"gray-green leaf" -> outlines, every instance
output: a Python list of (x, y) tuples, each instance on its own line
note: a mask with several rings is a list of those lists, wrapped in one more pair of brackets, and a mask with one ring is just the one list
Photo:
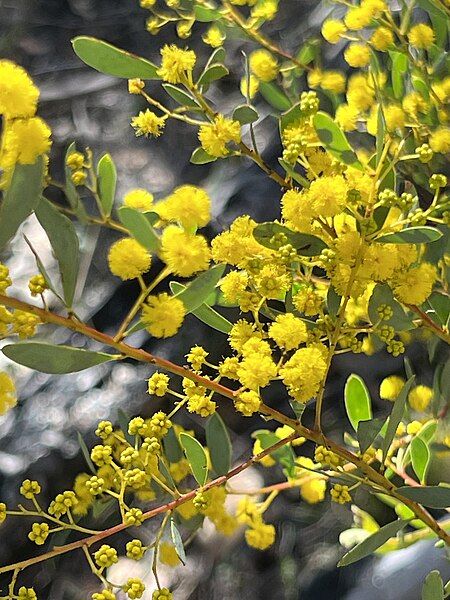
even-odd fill
[(326, 149), (341, 162), (363, 171), (363, 167), (358, 159), (353, 149), (349, 143), (345, 135), (339, 127), (333, 120), (331, 116), (323, 112), (318, 112), (313, 119), (315, 129), (320, 140)]
[(398, 426), (403, 416), (407, 399), (409, 392), (413, 385), (415, 380), (415, 376), (413, 376), (405, 383), (394, 403), (389, 419), (382, 446), (383, 462), (385, 461), (389, 449), (394, 438)]
[(114, 203), (117, 179), (117, 173), (115, 165), (111, 155), (107, 153), (108, 154), (103, 155), (99, 161), (97, 166), (98, 188), (99, 195), (104, 214), (107, 218), (110, 216)]
[(180, 442), (182, 446), (194, 477), (201, 486), (205, 485), (208, 477), (207, 456), (203, 446), (195, 438), (183, 432), (180, 435)]
[(450, 487), (440, 486), (429, 486), (413, 487), (403, 486), (396, 489), (396, 491), (403, 496), (418, 503), (430, 508), (445, 509), (450, 506)]
[(431, 457), (429, 449), (426, 443), (419, 437), (412, 438), (410, 449), (411, 455), (411, 460), (414, 471), (422, 484), (426, 483), (425, 482), (426, 475), (430, 460)]
[(422, 588), (422, 600), (444, 600), (444, 586), (443, 581), (438, 570), (433, 570), (426, 576), (424, 584)]
[(320, 254), (322, 250), (327, 247), (326, 243), (320, 238), (314, 235), (295, 232), (284, 226), (274, 222), (266, 222), (257, 225), (253, 231), (253, 235), (257, 242), (266, 247), (277, 250), (279, 246), (279, 241), (273, 237), (282, 234), (287, 237), (287, 243), (290, 243), (296, 250), (298, 254), (305, 256), (315, 256)]
[(384, 235), (376, 239), (376, 242), (381, 243), (410, 244), (418, 244), (434, 242), (442, 237), (442, 233), (437, 229), (427, 226), (416, 226), (410, 227), (397, 232)]
[(177, 298), (182, 301), (187, 312), (192, 312), (204, 303), (204, 302), (215, 289), (225, 270), (225, 265), (220, 264), (212, 267), (208, 270), (201, 273), (181, 291), (176, 294)]
[(119, 208), (118, 213), (120, 221), (129, 231), (132, 236), (144, 247), (151, 252), (156, 252), (159, 250), (160, 242), (158, 235), (152, 226), (152, 218), (150, 218), (145, 214), (133, 208), (124, 206), (124, 207)]
[(205, 428), (207, 445), (211, 460), (212, 468), (218, 476), (225, 475), (229, 472), (231, 464), (231, 452), (232, 450), (230, 438), (225, 423), (216, 411), (208, 420)]
[(357, 431), (359, 422), (362, 421), (369, 421), (372, 417), (372, 410), (370, 394), (362, 378), (355, 374), (351, 374), (346, 381), (344, 392), (344, 398), (346, 410), (349, 420), (354, 430)]

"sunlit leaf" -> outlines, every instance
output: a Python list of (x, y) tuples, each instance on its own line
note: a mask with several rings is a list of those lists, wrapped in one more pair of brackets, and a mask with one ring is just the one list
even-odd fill
[(182, 432), (180, 435), (180, 442), (182, 446), (194, 477), (199, 484), (200, 485), (205, 485), (208, 477), (207, 456), (203, 446), (194, 438), (186, 433)]
[(346, 381), (344, 392), (344, 398), (347, 415), (354, 430), (357, 431), (359, 422), (362, 421), (369, 421), (372, 417), (372, 410), (370, 394), (362, 378), (355, 374), (351, 374)]

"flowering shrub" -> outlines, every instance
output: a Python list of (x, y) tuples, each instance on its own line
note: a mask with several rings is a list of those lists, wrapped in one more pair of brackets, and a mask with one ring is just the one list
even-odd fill
[[(211, 200), (204, 189), (186, 183), (158, 201), (145, 189), (132, 189), (116, 203), (116, 168), (109, 153), (97, 158), (72, 144), (66, 153), (64, 182), (54, 181), (48, 157), (52, 131), (37, 114), (39, 91), (21, 66), (0, 60), (1, 166), (0, 246), (3, 250), (33, 212), (47, 234), (60, 270), (60, 281), (54, 281), (30, 244), (39, 272), (29, 281), (29, 302), (8, 294), (14, 273), (0, 263), (0, 334), (7, 342), (1, 350), (12, 361), (45, 373), (64, 374), (127, 358), (149, 364), (148, 394), (167, 400), (168, 412), (156, 409), (149, 419), (136, 416), (121, 424), (101, 420), (95, 432), (99, 442), (90, 451), (83, 445), (88, 469), (46, 507), (39, 504), (40, 483), (26, 479), (19, 490), (26, 502), (16, 508), (0, 503), (0, 519), (31, 518), (29, 539), (49, 549), (33, 558), (0, 569), (13, 574), (5, 598), (36, 599), (34, 590), (20, 585), (20, 573), (28, 566), (70, 551), (83, 552), (100, 585), (92, 600), (114, 600), (121, 589), (129, 599), (142, 598), (146, 585), (138, 578), (116, 583), (108, 571), (119, 559), (113, 535), (153, 518), (161, 518), (156, 538), (149, 544), (136, 537), (120, 553), (134, 560), (150, 559), (157, 584), (152, 600), (172, 599), (172, 592), (158, 584), (158, 564), (174, 567), (185, 561), (184, 542), (208, 519), (222, 535), (230, 535), (243, 527), (247, 544), (262, 551), (276, 542), (276, 528), (265, 520), (264, 513), (283, 488), (299, 488), (299, 501), (314, 504), (325, 500), (352, 505), (355, 525), (340, 536), (346, 551), (339, 564), (348, 565), (370, 554), (390, 552), (429, 538), (441, 548), (450, 544), (450, 521), (441, 516), (450, 505), (449, 481), (428, 485), (428, 467), (436, 447), (450, 447), (450, 432), (446, 423), (450, 366), (443, 350), (449, 342), (450, 301), (448, 292), (450, 203), (445, 173), (450, 145), (449, 113), (450, 81), (445, 47), (450, 6), (448, 0), (406, 1), (395, 11), (383, 0), (337, 1), (322, 27), (323, 45), (312, 39), (292, 55), (264, 35), (264, 23), (277, 16), (278, 0), (224, 0), (217, 2), (166, 0), (164, 12), (154, 0), (140, 0), (149, 13), (147, 28), (152, 35), (173, 22), (181, 40), (198, 33), (213, 50), (205, 65), (184, 43), (163, 46), (159, 65), (91, 37), (74, 38), (74, 52), (93, 69), (128, 80), (128, 90), (149, 105), (130, 120), (137, 136), (160, 137), (169, 118), (184, 122), (197, 130), (199, 143), (190, 160), (199, 165), (233, 157), (254, 161), (279, 187), (280, 219), (260, 224), (244, 213), (210, 242), (201, 232), (211, 219)], [(121, 233), (105, 257), (113, 278), (138, 281), (141, 291), (113, 337), (94, 329), (78, 318), (76, 290), (80, 256), (77, 222), (110, 228)], [(414, 339), (426, 345), (435, 380), (430, 388), (405, 360), (405, 373), (388, 376), (381, 383), (379, 396), (392, 404), (388, 418), (373, 417), (371, 397), (362, 377), (350, 375), (342, 396), (349, 422), (343, 442), (332, 440), (322, 426), (325, 385), (335, 355), (365, 353), (369, 365), (383, 349), (397, 358)], [(186, 349), (187, 366), (181, 366), (132, 346), (127, 339), (139, 329), (158, 339), (176, 335), (189, 313), (227, 337), (230, 350), (217, 365), (208, 361), (209, 349), (196, 345)], [(241, 103), (228, 115), (209, 100), (208, 88), (229, 74), (224, 41), (237, 35), (251, 39), (255, 46), (242, 63)], [(217, 411), (229, 401), (243, 418), (258, 414), (269, 423), (253, 432), (253, 452), (245, 462), (235, 464), (227, 427)], [(242, 497), (235, 512), (228, 509), (229, 479), (256, 463), (276, 471), (280, 482)], [(277, 167), (267, 164), (257, 147), (258, 107), (268, 102), (279, 123), (281, 150)], [(381, 527), (356, 501), (355, 492), (360, 486), (394, 509), (399, 518)], [(53, 344), (50, 325), (68, 329), (105, 346), (103, 352)], [(350, 72), (330, 71), (321, 66), (321, 46), (339, 43)], [(117, 526), (97, 532), (83, 522), (105, 504), (116, 506)], [(175, 422), (177, 412), (188, 410), (204, 419), (206, 445)], [(16, 404), (15, 385), (9, 371), (0, 373), (0, 415)], [(445, 598), (450, 592), (435, 570), (424, 581), (423, 598)], [(306, 404), (315, 404), (314, 428), (301, 423)], [(74, 540), (52, 547), (52, 534), (65, 529)], [(54, 203), (46, 191), (55, 186), (64, 191), (66, 204)], [(152, 280), (148, 273), (156, 258), (164, 265)], [(161, 85), (168, 98), (164, 104), (152, 96)]]

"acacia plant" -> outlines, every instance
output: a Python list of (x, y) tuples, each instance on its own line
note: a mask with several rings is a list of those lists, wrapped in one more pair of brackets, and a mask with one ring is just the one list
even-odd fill
[[(264, 512), (285, 488), (299, 488), (299, 502), (316, 503), (327, 499), (353, 507), (355, 526), (340, 536), (346, 550), (338, 565), (348, 565), (370, 554), (391, 552), (429, 538), (445, 553), (450, 543), (450, 520), (444, 516), (450, 504), (448, 479), (428, 485), (427, 470), (436, 448), (450, 447), (450, 431), (445, 421), (449, 404), (450, 362), (446, 360), (450, 306), (448, 281), (450, 204), (445, 173), (450, 145), (449, 115), (450, 81), (447, 45), (449, 0), (401, 0), (394, 10), (386, 0), (337, 1), (329, 4), (330, 14), (322, 25), (321, 36), (290, 50), (267, 37), (264, 26), (282, 9), (277, 0), (164, 0), (141, 0), (151, 35), (172, 24), (181, 42), (163, 46), (158, 64), (91, 37), (76, 37), (72, 43), (77, 56), (95, 70), (127, 80), (128, 92), (141, 98), (143, 109), (130, 120), (137, 136), (159, 138), (170, 118), (191, 126), (199, 137), (190, 160), (198, 166), (218, 160), (252, 161), (279, 186), (279, 220), (260, 223), (243, 213), (211, 241), (200, 232), (211, 220), (211, 201), (205, 190), (187, 183), (160, 200), (144, 189), (131, 189), (120, 202), (116, 197), (116, 168), (109, 153), (98, 158), (72, 144), (65, 157), (65, 181), (54, 181), (50, 160), (51, 130), (37, 114), (39, 91), (24, 69), (8, 60), (0, 60), (0, 112), (2, 116), (0, 238), (5, 264), (0, 264), (0, 331), (3, 354), (11, 361), (45, 373), (64, 374), (126, 359), (148, 364), (149, 403), (165, 398), (164, 411), (155, 409), (150, 419), (135, 416), (124, 423), (100, 422), (97, 429), (98, 443), (89, 451), (83, 446), (88, 469), (46, 507), (39, 502), (40, 483), (26, 479), (19, 490), (25, 501), (17, 507), (0, 504), (0, 519), (30, 519), (30, 540), (47, 549), (33, 557), (0, 569), (12, 577), (1, 598), (35, 600), (35, 591), (20, 584), (25, 568), (68, 552), (83, 554), (100, 585), (92, 600), (142, 597), (146, 586), (139, 578), (116, 582), (108, 571), (119, 559), (114, 536), (129, 527), (137, 534), (120, 553), (150, 563), (157, 581), (152, 600), (171, 599), (177, 593), (159, 585), (158, 568), (161, 562), (173, 566), (185, 560), (185, 544), (208, 518), (224, 536), (243, 528), (247, 544), (262, 551), (276, 542), (276, 528), (265, 520)], [(77, 313), (77, 279), (80, 261), (79, 235), (86, 226), (111, 228), (119, 235), (106, 256), (112, 277), (139, 282), (141, 293), (130, 301), (129, 312), (112, 337), (82, 321)], [(346, 353), (363, 353), (369, 366), (384, 350), (397, 358), (414, 339), (429, 349), (418, 373), (405, 360), (405, 372), (384, 378), (379, 397), (391, 403), (388, 417), (373, 417), (369, 392), (361, 377), (352, 373), (334, 404), (345, 402), (349, 429), (342, 440), (331, 439), (322, 425), (325, 388), (334, 357)], [(209, 349), (196, 345), (185, 349), (188, 366), (181, 366), (132, 345), (132, 333), (143, 329), (156, 339), (177, 335), (188, 312), (228, 338), (229, 350), (217, 365), (208, 360)], [(46, 266), (28, 241), (38, 271), (18, 298), (8, 292), (15, 273), (7, 268), (8, 244), (33, 212), (45, 232), (59, 267), (60, 280), (51, 279)], [(210, 90), (228, 75), (226, 39), (249, 42), (237, 74), (243, 101), (228, 114), (211, 100)], [(246, 462), (235, 464), (226, 424), (218, 413), (230, 402), (242, 418), (260, 415)], [(255, 463), (274, 470), (280, 482), (242, 496), (236, 512), (230, 512), (227, 501), (233, 477)], [(258, 108), (267, 107), (279, 124), (280, 152), (277, 164), (268, 164), (257, 147)], [(397, 519), (381, 527), (354, 499), (359, 486), (396, 510)], [(15, 409), (14, 364), (0, 374), (0, 413)], [(60, 328), (75, 332), (102, 347), (101, 352), (51, 342)], [(424, 581), (423, 599), (449, 597), (450, 589), (435, 570)], [(338, 44), (349, 68), (344, 72), (325, 69), (322, 60), (328, 44)], [(105, 530), (91, 529), (103, 505), (116, 507), (117, 524)], [(205, 431), (185, 431), (176, 421), (182, 410), (201, 416)], [(137, 527), (149, 519), (158, 519), (158, 533), (150, 545), (140, 540)], [(205, 63), (188, 47), (191, 34), (213, 48)], [(315, 408), (314, 428), (305, 427), (301, 419), (307, 403)], [(64, 529), (72, 538), (63, 545), (52, 545), (53, 534)], [(163, 265), (153, 280), (148, 273), (153, 260)], [(433, 386), (424, 385), (424, 375), (432, 366)], [(64, 201), (53, 201), (52, 186), (63, 192)]]

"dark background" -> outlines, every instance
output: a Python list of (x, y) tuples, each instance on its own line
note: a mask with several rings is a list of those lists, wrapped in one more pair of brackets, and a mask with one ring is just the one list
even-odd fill
[[(40, 114), (53, 129), (52, 172), (56, 179), (61, 177), (64, 151), (74, 139), (80, 149), (89, 146), (97, 158), (104, 150), (111, 153), (119, 169), (119, 198), (130, 188), (143, 186), (160, 198), (182, 182), (203, 185), (212, 196), (214, 218), (206, 232), (209, 237), (217, 234), (239, 214), (249, 214), (257, 220), (269, 220), (278, 217), (280, 190), (248, 161), (228, 160), (200, 167), (188, 163), (196, 142), (194, 130), (184, 124), (170, 122), (159, 141), (136, 139), (128, 122), (143, 106), (141, 100), (127, 94), (126, 82), (102, 75), (84, 66), (73, 53), (69, 40), (76, 35), (93, 35), (155, 60), (164, 41), (177, 41), (171, 25), (155, 38), (145, 31), (146, 12), (133, 0), (4, 0), (0, 2), (0, 56), (11, 58), (28, 69), (41, 89)], [(369, 600), (383, 594), (386, 600), (419, 598), (419, 583), (432, 564), (438, 566), (432, 546), (416, 547), (378, 564), (370, 560), (362, 565), (339, 570), (334, 567), (342, 551), (338, 543), (339, 532), (351, 524), (350, 510), (327, 502), (312, 507), (300, 501), (297, 489), (279, 497), (265, 516), (277, 526), (277, 543), (265, 554), (246, 547), (240, 534), (225, 541), (213, 532), (201, 533), (188, 549), (188, 565), (170, 576), (177, 600), (297, 599), (308, 600)], [(147, 366), (124, 362), (111, 368), (106, 365), (78, 374), (55, 378), (21, 369), (15, 373), (20, 387), (20, 405), (0, 421), (0, 498), (12, 507), (17, 502), (20, 483), (25, 477), (40, 479), (44, 502), (71, 485), (76, 474), (86, 468), (76, 439), (79, 431), (91, 446), (97, 421), (107, 418), (115, 421), (120, 407), (130, 416), (151, 414), (162, 405), (145, 395), (145, 380), (151, 373)], [(123, 317), (138, 291), (134, 284), (119, 284), (108, 272), (104, 255), (116, 234), (91, 228), (80, 232), (84, 254), (79, 311), (98, 328), (108, 332)], [(342, 397), (343, 383), (354, 370), (368, 381), (378, 410), (386, 412), (387, 406), (378, 400), (377, 388), (383, 376), (402, 370), (403, 361), (379, 354), (371, 358), (350, 356), (337, 359), (327, 387), (325, 420), (327, 431), (340, 440), (344, 419)], [(35, 587), (40, 600), (82, 600), (98, 588), (80, 551), (25, 571), (22, 581)], [(266, 29), (285, 48), (294, 52), (310, 34), (317, 34), (318, 23), (329, 8), (311, 0), (284, 0), (280, 14)], [(177, 339), (149, 342), (143, 334), (132, 341), (181, 364), (193, 340), (208, 347), (213, 363), (226, 352), (226, 340), (190, 316)], [(0, 531), (0, 564), (8, 564), (36, 554), (37, 548), (27, 540), (29, 520), (9, 518)], [(210, 91), (210, 100), (220, 102), (225, 95), (228, 108), (243, 102), (237, 91), (242, 65), (241, 48), (250, 51), (254, 44), (233, 39), (228, 45), (227, 63), (233, 75)], [(220, 411), (233, 433), (234, 460), (250, 455), (250, 432), (264, 424), (260, 419), (242, 419), (224, 403)], [(269, 108), (261, 102), (257, 137), (267, 161), (275, 166), (280, 147), (275, 123)], [(36, 270), (21, 241), (16, 241), (9, 256), (17, 293), (23, 295), (29, 277)], [(392, 513), (369, 497), (361, 495), (359, 505), (373, 511), (380, 524), (392, 518)], [(199, 39), (204, 26), (195, 26), (192, 39), (180, 42), (198, 50), (199, 62), (206, 60), (209, 50)], [(52, 258), (37, 224), (32, 221), (25, 228), (51, 264)], [(248, 485), (263, 476), (268, 484), (279, 480), (276, 470), (259, 470), (246, 476)], [(419, 371), (426, 359), (424, 347), (417, 344), (409, 350), (413, 362)], [(55, 331), (55, 340), (81, 346), (86, 343), (78, 336)], [(180, 417), (186, 427), (201, 427), (199, 419), (187, 414)], [(150, 538), (157, 524), (149, 522), (136, 533)], [(333, 50), (323, 58), (328, 65), (341, 65)], [(105, 515), (99, 529), (115, 523), (115, 516)], [(287, 410), (282, 400), (275, 396), (267, 400)], [(113, 541), (119, 551), (129, 537)], [(307, 410), (305, 420), (311, 422), (311, 410)], [(158, 97), (155, 83), (148, 87)], [(305, 445), (305, 453), (312, 454), (313, 448)], [(4, 590), (8, 580), (0, 578)]]

